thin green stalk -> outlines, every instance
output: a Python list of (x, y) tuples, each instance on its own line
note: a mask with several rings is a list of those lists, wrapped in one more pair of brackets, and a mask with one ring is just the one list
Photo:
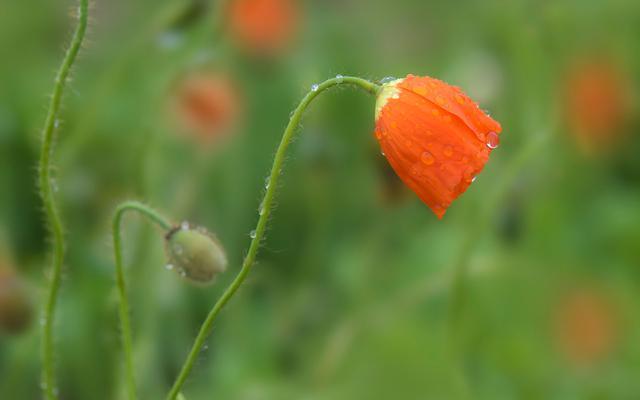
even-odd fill
[(145, 204), (135, 201), (127, 201), (119, 205), (115, 212), (112, 223), (113, 244), (116, 274), (116, 283), (120, 297), (119, 314), (121, 325), (121, 337), (124, 353), (128, 396), (130, 400), (137, 399), (133, 359), (131, 327), (129, 315), (129, 304), (123, 268), (122, 255), (121, 226), (124, 214), (128, 211), (135, 211), (146, 217), (167, 232), (172, 227), (170, 222), (160, 214)]
[(42, 146), (39, 164), (39, 192), (44, 205), (47, 223), (51, 232), (53, 243), (53, 262), (49, 287), (42, 319), (42, 337), (41, 354), (43, 366), (41, 385), (46, 399), (58, 399), (55, 387), (53, 342), (52, 333), (58, 294), (61, 280), (61, 271), (64, 258), (64, 251), (65, 247), (61, 217), (55, 202), (53, 184), (51, 180), (51, 161), (54, 144), (54, 138), (62, 96), (66, 85), (69, 73), (79, 51), (86, 31), (88, 8), (88, 0), (80, 0), (78, 23), (70, 44), (56, 77), (43, 132)]
[(255, 231), (251, 233), (252, 239), (248, 251), (239, 273), (212, 308), (202, 325), (192, 347), (174, 384), (167, 396), (167, 400), (175, 400), (190, 373), (199, 354), (213, 327), (213, 323), (222, 309), (233, 296), (241, 285), (250, 271), (253, 265), (270, 216), (278, 182), (287, 149), (300, 122), (302, 115), (309, 105), (319, 94), (332, 87), (344, 84), (356, 86), (374, 95), (378, 93), (380, 86), (361, 78), (344, 76), (333, 78), (312, 87), (311, 91), (305, 96), (294, 111), (286, 128), (276, 152), (269, 177), (266, 191), (260, 207), (259, 217)]

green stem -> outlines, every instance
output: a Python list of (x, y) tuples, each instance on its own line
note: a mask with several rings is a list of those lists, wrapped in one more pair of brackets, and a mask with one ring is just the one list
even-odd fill
[(195, 362), (213, 327), (213, 323), (222, 309), (233, 296), (241, 285), (250, 271), (254, 262), (270, 216), (278, 182), (287, 149), (300, 122), (302, 115), (309, 105), (319, 94), (332, 87), (344, 84), (356, 86), (376, 96), (381, 87), (365, 79), (354, 77), (336, 77), (314, 86), (310, 92), (305, 96), (294, 111), (286, 128), (276, 152), (268, 180), (268, 185), (260, 207), (259, 217), (255, 231), (253, 231), (250, 246), (239, 273), (212, 308), (202, 325), (192, 347), (174, 384), (167, 396), (167, 400), (175, 400), (193, 367)]
[(64, 251), (65, 247), (61, 217), (55, 202), (53, 185), (51, 181), (51, 161), (54, 143), (54, 138), (62, 96), (66, 85), (69, 73), (79, 51), (86, 31), (88, 8), (88, 0), (80, 0), (78, 23), (67, 51), (56, 77), (53, 91), (44, 127), (39, 167), (39, 192), (44, 205), (46, 216), (46, 221), (50, 229), (54, 246), (53, 251), (53, 262), (49, 287), (42, 319), (42, 334), (41, 355), (43, 366), (41, 383), (45, 398), (50, 399), (57, 399), (55, 385), (53, 340), (52, 335), (56, 304), (61, 280), (61, 271), (64, 258)]
[(127, 201), (118, 206), (114, 215), (112, 223), (113, 243), (114, 254), (116, 273), (116, 283), (120, 297), (119, 312), (121, 327), (121, 338), (124, 351), (126, 375), (128, 396), (130, 400), (136, 400), (136, 389), (133, 359), (131, 327), (129, 315), (129, 304), (123, 268), (122, 255), (121, 228), (122, 221), (124, 214), (128, 211), (135, 211), (146, 217), (153, 222), (166, 231), (170, 230), (172, 226), (169, 221), (157, 212), (146, 205), (142, 203), (134, 201)]

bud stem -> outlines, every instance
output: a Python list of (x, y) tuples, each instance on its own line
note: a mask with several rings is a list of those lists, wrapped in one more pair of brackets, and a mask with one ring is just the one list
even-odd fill
[(319, 94), (330, 88), (344, 84), (358, 87), (373, 95), (378, 93), (380, 86), (367, 80), (356, 77), (345, 76), (329, 79), (320, 84), (314, 86), (312, 90), (304, 97), (294, 112), (285, 130), (275, 156), (269, 177), (269, 185), (265, 193), (262, 203), (263, 211), (260, 215), (246, 256), (239, 273), (212, 308), (202, 325), (182, 368), (168, 395), (166, 400), (175, 400), (183, 386), (193, 366), (213, 327), (213, 323), (221, 310), (233, 296), (241, 285), (250, 271), (253, 265), (270, 216), (278, 182), (287, 149), (299, 125), (302, 116), (309, 105)]
[(169, 221), (155, 210), (144, 204), (136, 201), (128, 201), (120, 204), (117, 208), (114, 215), (112, 223), (113, 235), (113, 244), (116, 274), (116, 283), (120, 298), (119, 313), (121, 328), (121, 338), (124, 352), (128, 398), (131, 400), (137, 399), (133, 359), (131, 328), (129, 314), (129, 305), (123, 268), (122, 257), (121, 226), (124, 214), (128, 211), (136, 211), (166, 231), (171, 230), (171, 225)]
[(62, 223), (59, 211), (55, 203), (54, 190), (51, 180), (51, 161), (55, 138), (55, 133), (62, 96), (65, 88), (69, 73), (79, 51), (86, 31), (88, 8), (88, 0), (80, 0), (78, 23), (71, 40), (70, 45), (55, 78), (55, 82), (42, 135), (42, 142), (39, 166), (39, 193), (44, 205), (46, 221), (49, 227), (53, 242), (53, 263), (46, 302), (43, 309), (41, 341), (42, 377), (41, 385), (45, 399), (51, 400), (57, 399), (54, 372), (54, 354), (52, 333), (58, 294), (61, 281), (61, 272), (64, 259), (64, 251), (65, 247)]

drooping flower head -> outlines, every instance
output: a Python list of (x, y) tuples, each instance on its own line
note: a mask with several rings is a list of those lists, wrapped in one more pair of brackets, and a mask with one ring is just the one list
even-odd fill
[(252, 53), (262, 55), (272, 55), (281, 51), (290, 43), (297, 28), (299, 13), (297, 0), (232, 0), (229, 6), (229, 25), (232, 35), (244, 49)]
[(400, 179), (415, 192), (424, 203), (440, 218), (455, 199), (467, 189), (488, 160), (491, 151), (499, 145), (500, 124), (491, 118), (458, 88), (433, 78), (409, 75), (405, 78), (392, 81), (384, 84), (377, 98), (375, 135), (385, 156)]
[(238, 91), (231, 78), (225, 74), (214, 72), (198, 72), (187, 75), (176, 84), (175, 94), (171, 97), (175, 115), (178, 122), (188, 135), (194, 136), (200, 144), (209, 144), (220, 138), (230, 131), (237, 119), (240, 107), (240, 97)]

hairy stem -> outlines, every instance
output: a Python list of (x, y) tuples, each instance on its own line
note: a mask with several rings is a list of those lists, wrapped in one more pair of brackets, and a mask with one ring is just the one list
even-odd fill
[(319, 94), (332, 87), (344, 84), (356, 86), (374, 95), (378, 93), (380, 87), (374, 83), (364, 79), (355, 77), (336, 77), (314, 86), (310, 92), (305, 96), (294, 111), (286, 128), (276, 152), (268, 180), (268, 185), (260, 206), (259, 217), (248, 251), (239, 273), (212, 308), (202, 325), (190, 351), (174, 384), (167, 396), (167, 400), (175, 400), (193, 367), (195, 362), (213, 327), (214, 322), (222, 309), (238, 290), (252, 268), (271, 213), (274, 198), (286, 152), (303, 114), (309, 105)]
[(128, 398), (131, 400), (137, 399), (133, 359), (131, 327), (129, 315), (129, 304), (123, 268), (122, 255), (121, 226), (124, 214), (128, 211), (136, 211), (166, 231), (172, 228), (169, 221), (153, 209), (142, 203), (134, 201), (128, 201), (119, 205), (115, 212), (112, 223), (113, 245), (116, 273), (116, 282), (120, 299), (119, 309), (119, 313), (121, 328), (121, 338), (124, 352)]
[(61, 217), (55, 202), (53, 184), (51, 180), (51, 161), (54, 144), (54, 138), (62, 96), (72, 66), (80, 49), (86, 31), (88, 8), (88, 0), (80, 0), (78, 23), (70, 44), (57, 74), (42, 135), (42, 144), (39, 165), (39, 193), (45, 208), (46, 220), (49, 227), (53, 243), (53, 263), (46, 302), (43, 309), (41, 354), (42, 362), (42, 388), (46, 399), (58, 399), (55, 387), (53, 339), (52, 334), (57, 300), (61, 279), (61, 271), (64, 258), (65, 247)]

